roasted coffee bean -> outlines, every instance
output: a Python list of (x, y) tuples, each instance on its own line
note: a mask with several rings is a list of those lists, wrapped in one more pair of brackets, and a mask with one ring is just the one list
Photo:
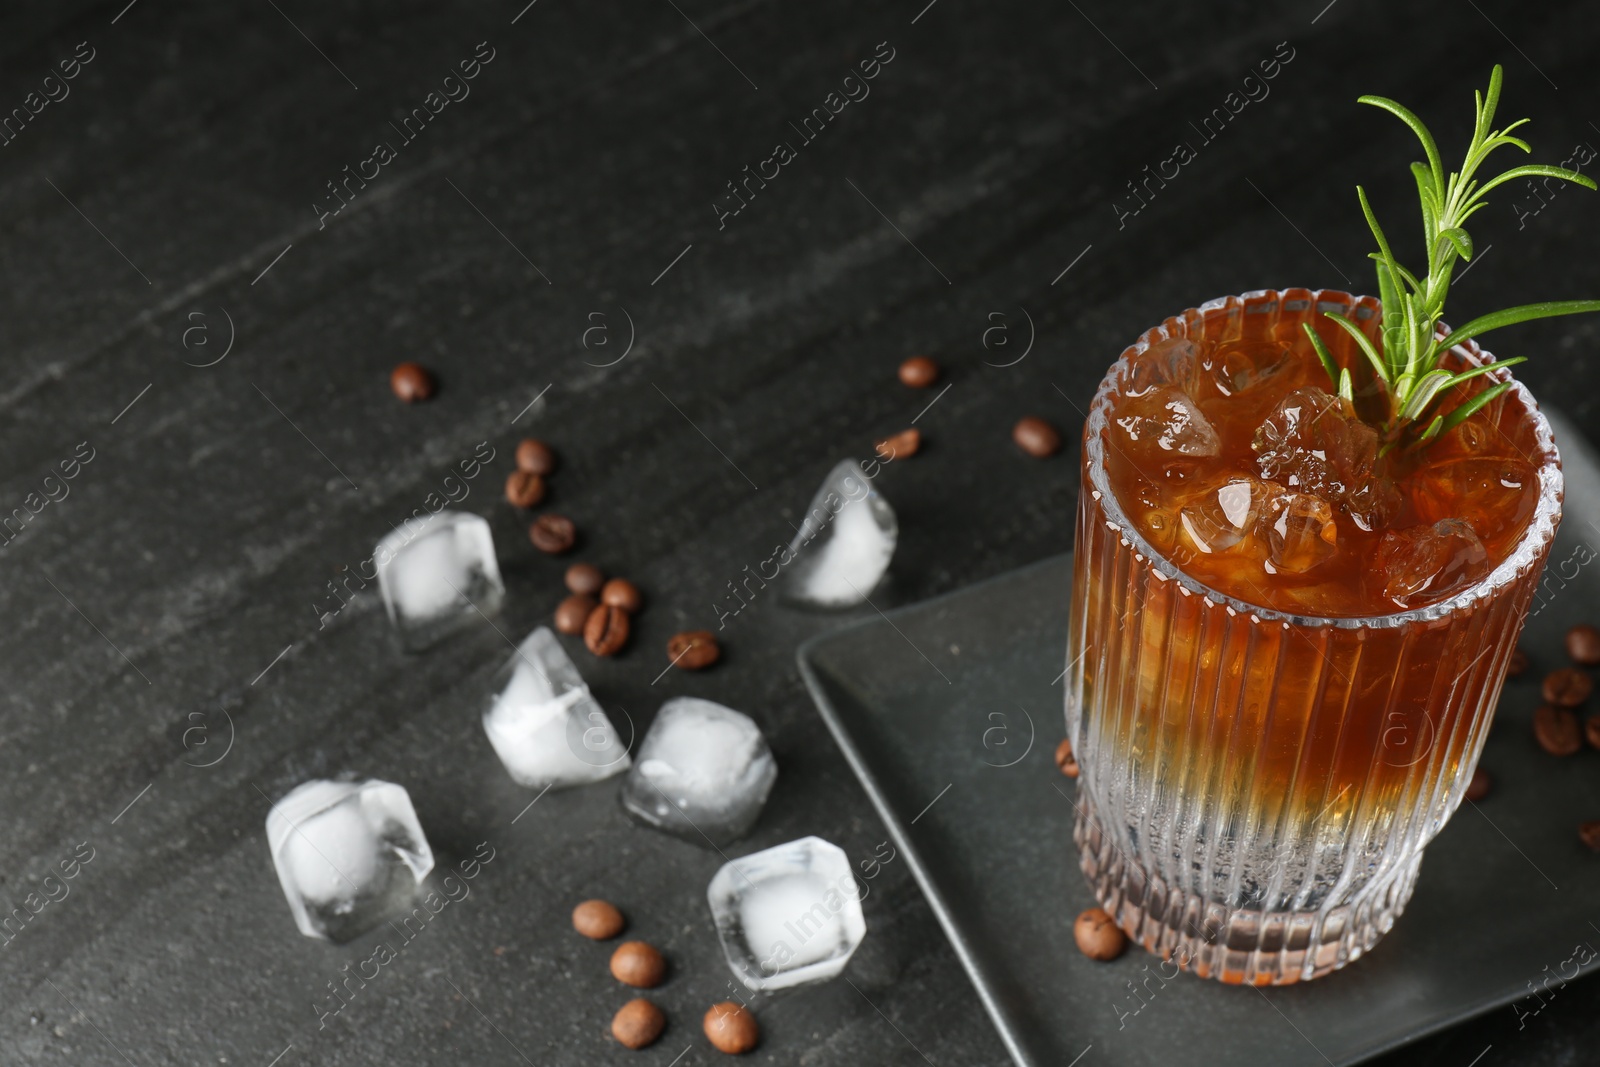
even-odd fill
[(1075, 921), (1074, 934), (1076, 945), (1082, 953), (1092, 959), (1103, 961), (1113, 960), (1123, 953), (1127, 945), (1127, 938), (1123, 931), (1115, 925), (1108, 913), (1100, 908), (1092, 908), (1081, 913)]
[(1541, 705), (1535, 712), (1533, 721), (1536, 741), (1549, 754), (1560, 756), (1567, 756), (1577, 752), (1583, 742), (1583, 734), (1576, 716), (1569, 708)]
[(898, 372), (899, 379), (904, 385), (914, 388), (926, 388), (938, 379), (940, 372), (939, 364), (927, 356), (915, 356), (907, 359), (900, 365)]
[(1507, 672), (1507, 678), (1516, 678), (1525, 673), (1529, 666), (1529, 656), (1519, 647), (1515, 647), (1509, 658)]
[(639, 988), (653, 988), (664, 980), (666, 972), (666, 961), (657, 949), (644, 941), (629, 941), (618, 946), (610, 959), (610, 970), (614, 977), (625, 984)]
[(621, 578), (613, 578), (605, 583), (600, 594), (601, 603), (615, 607), (631, 614), (638, 612), (642, 604), (642, 598), (638, 589), (633, 583)]
[(1580, 839), (1585, 846), (1594, 851), (1600, 852), (1600, 820), (1591, 820), (1580, 824), (1578, 830)]
[(747, 1052), (755, 1048), (759, 1040), (759, 1027), (753, 1014), (743, 1005), (733, 1002), (722, 1002), (712, 1006), (705, 1015), (703, 1021), (704, 1033), (713, 1046), (722, 1052), (735, 1055)]
[(515, 470), (508, 475), (505, 487), (505, 498), (513, 505), (520, 508), (532, 508), (539, 504), (544, 498), (546, 491), (544, 480), (541, 476), (520, 470)]
[(624, 647), (629, 637), (630, 626), (628, 613), (612, 605), (601, 604), (592, 610), (585, 624), (584, 635), (585, 644), (594, 656), (613, 656)]
[(1058, 452), (1062, 445), (1062, 439), (1058, 431), (1046, 421), (1035, 416), (1027, 416), (1018, 421), (1014, 427), (1012, 434), (1014, 442), (1027, 454), (1036, 458), (1046, 458)]
[(659, 1007), (642, 998), (635, 998), (624, 1005), (615, 1015), (611, 1027), (612, 1036), (627, 1048), (637, 1050), (649, 1046), (659, 1038), (666, 1025), (666, 1017)]
[(875, 444), (875, 451), (882, 460), (889, 461), (908, 458), (916, 454), (920, 448), (921, 434), (918, 429), (910, 428), (879, 440)]
[(708, 630), (682, 632), (669, 639), (667, 651), (673, 665), (684, 670), (699, 670), (711, 666), (720, 658), (720, 647), (713, 633)]
[(1593, 683), (1587, 672), (1574, 668), (1562, 668), (1548, 674), (1543, 683), (1543, 697), (1548, 703), (1563, 707), (1575, 707), (1583, 703), (1592, 692)]
[(570, 550), (576, 542), (576, 528), (573, 522), (564, 516), (553, 514), (546, 514), (538, 517), (529, 528), (529, 536), (532, 543), (541, 551), (551, 554), (560, 554)]
[(1588, 624), (1580, 624), (1571, 628), (1566, 636), (1565, 642), (1568, 655), (1575, 663), (1585, 666), (1593, 666), (1600, 665), (1600, 629)]
[(582, 902), (573, 909), (572, 923), (575, 930), (585, 937), (595, 940), (607, 940), (620, 934), (624, 928), (625, 921), (620, 911), (612, 904), (603, 900), (593, 899)]
[(542, 476), (548, 475), (556, 469), (556, 453), (545, 443), (537, 439), (529, 438), (520, 442), (516, 451), (515, 458), (518, 469)]
[(1492, 777), (1480, 766), (1475, 769), (1465, 792), (1465, 798), (1470, 801), (1475, 802), (1482, 800), (1490, 793), (1492, 786)]
[(555, 629), (560, 633), (568, 635), (578, 635), (584, 633), (588, 619), (597, 606), (597, 602), (592, 596), (573, 594), (565, 598), (557, 607), (554, 618)]
[(391, 388), (395, 396), (404, 402), (413, 403), (430, 399), (436, 391), (436, 383), (432, 376), (424, 367), (414, 362), (403, 362), (395, 367), (391, 374)]
[(1589, 745), (1594, 748), (1600, 749), (1600, 712), (1589, 717), (1585, 724), (1585, 737)]
[(1061, 772), (1068, 777), (1075, 778), (1079, 776), (1080, 771), (1072, 747), (1070, 739), (1063, 739), (1058, 746), (1055, 755), (1055, 761)]
[(572, 593), (593, 597), (599, 594), (605, 582), (603, 572), (593, 564), (579, 562), (571, 565), (567, 570), (564, 578), (566, 586)]

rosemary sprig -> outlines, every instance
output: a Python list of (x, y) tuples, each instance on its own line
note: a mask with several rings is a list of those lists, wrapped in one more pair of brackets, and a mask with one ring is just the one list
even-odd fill
[[(1488, 370), (1525, 362), (1522, 356), (1452, 374), (1439, 366), (1441, 356), (1456, 344), (1501, 327), (1540, 318), (1600, 310), (1600, 300), (1551, 301), (1509, 308), (1473, 319), (1442, 338), (1436, 336), (1456, 259), (1471, 261), (1474, 244), (1463, 224), (1485, 205), (1485, 195), (1498, 186), (1521, 177), (1554, 177), (1595, 190), (1596, 182), (1576, 171), (1536, 163), (1516, 166), (1481, 184), (1474, 176), (1493, 150), (1510, 145), (1531, 153), (1530, 146), (1511, 132), (1529, 121), (1523, 118), (1498, 131), (1492, 128), (1503, 79), (1502, 67), (1494, 66), (1486, 95), (1475, 92), (1476, 118), (1473, 136), (1460, 171), (1446, 174), (1433, 135), (1414, 113), (1391, 99), (1366, 94), (1357, 101), (1383, 109), (1407, 123), (1421, 142), (1427, 161), (1411, 163), (1421, 206), (1428, 269), (1421, 279), (1398, 262), (1361, 186), (1356, 187), (1362, 212), (1379, 246), (1374, 258), (1383, 316), (1381, 348), (1371, 342), (1356, 323), (1336, 312), (1323, 313), (1351, 335), (1368, 362), (1388, 406), (1382, 430), (1385, 451), (1400, 443), (1421, 446), (1449, 431), (1510, 388), (1510, 381), (1498, 383), (1445, 413), (1433, 411), (1438, 400), (1454, 386)], [(1303, 326), (1348, 411), (1354, 411), (1355, 386), (1349, 368), (1340, 368), (1324, 342), (1309, 323)]]

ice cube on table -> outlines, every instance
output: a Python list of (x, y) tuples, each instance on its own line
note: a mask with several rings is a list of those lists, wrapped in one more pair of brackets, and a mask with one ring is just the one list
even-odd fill
[(563, 787), (597, 782), (628, 769), (630, 762), (627, 743), (622, 741), (555, 634), (547, 627), (536, 628), (521, 644), (496, 677), (498, 683), (483, 716), (484, 729), (499, 758), (515, 781), (531, 788)]
[(350, 940), (406, 906), (433, 865), (433, 855), (404, 787), (373, 779), (363, 783), (314, 780), (298, 786), (274, 805), (266, 820), (268, 844), (284, 892), (298, 928), (304, 935), (340, 942)]
[(497, 611), (504, 597), (504, 588), (488, 523), (476, 515), (442, 510), (434, 515), (410, 518), (381, 540), (373, 553), (379, 584), (389, 618), (399, 631), (406, 648), (416, 651), (434, 644), (462, 624)]
[(788, 549), (794, 558), (787, 568), (785, 592), (791, 600), (826, 607), (843, 607), (862, 603), (885, 574), (897, 545), (898, 527), (894, 511), (874, 487), (857, 460), (843, 460), (831, 470), (811, 502), (805, 518)]
[(844, 850), (818, 837), (806, 837), (731, 861), (719, 870), (707, 888), (708, 901), (727, 961), (735, 976), (751, 990), (773, 990), (830, 979), (840, 974), (865, 935), (866, 928), (853, 871)]
[(1217, 456), (1221, 450), (1221, 440), (1211, 423), (1187, 394), (1172, 385), (1157, 385), (1141, 395), (1126, 397), (1117, 407), (1111, 418), (1118, 430), (1112, 439), (1113, 445), (1121, 449), (1134, 464), (1162, 463), (1175, 457), (1203, 458)]
[(1461, 519), (1445, 519), (1432, 524), (1385, 532), (1378, 546), (1377, 566), (1384, 583), (1384, 595), (1404, 607), (1423, 598), (1434, 600), (1460, 590), (1487, 573), (1487, 552), (1470, 523)]
[(641, 822), (696, 842), (720, 847), (746, 834), (757, 820), (778, 774), (776, 764), (763, 734), (748, 716), (719, 704), (694, 697), (678, 697), (664, 703), (644, 739), (622, 792), (623, 806)]

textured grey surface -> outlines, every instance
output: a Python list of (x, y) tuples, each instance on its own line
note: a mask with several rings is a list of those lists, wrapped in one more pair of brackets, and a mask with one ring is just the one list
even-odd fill
[[(1165, 314), (1219, 294), (1284, 284), (1363, 286), (1367, 242), (1351, 189), (1366, 180), (1387, 219), (1411, 213), (1405, 131), (1350, 102), (1364, 90), (1399, 96), (1460, 138), (1467, 90), (1499, 59), (1543, 161), (1590, 139), (1598, 27), (1583, 5), (1442, 4), (1158, 5), (676, 3), (213, 5), (110, 2), (38, 5), (4, 15), (0, 108), (18, 107), (85, 40), (94, 58), (0, 150), (0, 260), (11, 298), (0, 331), (0, 513), (10, 513), (86, 440), (96, 458), (0, 552), (5, 731), (0, 736), (0, 890), (17, 907), (84, 841), (95, 856), (0, 952), (0, 1062), (156, 1064), (561, 1063), (706, 1061), (696, 1019), (727, 982), (702, 895), (719, 857), (628, 824), (609, 785), (531, 800), (501, 772), (475, 720), (479, 689), (510, 649), (485, 625), (424, 657), (399, 656), (371, 591), (319, 626), (328, 590), (483, 441), (498, 450), (463, 505), (492, 522), (510, 592), (498, 628), (518, 639), (557, 603), (560, 565), (533, 552), (497, 490), (523, 431), (547, 437), (564, 456), (549, 502), (582, 527), (581, 556), (637, 580), (649, 602), (627, 655), (585, 668), (602, 699), (644, 726), (664, 697), (693, 692), (748, 711), (767, 729), (783, 770), (747, 850), (817, 832), (864, 859), (886, 835), (798, 684), (793, 648), (839, 620), (788, 611), (766, 593), (725, 622), (726, 659), (705, 677), (658, 676), (675, 629), (715, 625), (726, 584), (771, 555), (831, 463), (908, 424), (934, 397), (894, 383), (894, 363), (915, 350), (942, 358), (951, 388), (919, 420), (927, 446), (881, 480), (904, 529), (884, 607), (911, 602), (1064, 550), (1076, 454), (1038, 465), (1015, 454), (1006, 433), (1029, 410), (1077, 430), (1076, 408), (1122, 345)], [(267, 803), (307, 777), (343, 771), (404, 782), (441, 858), (456, 864), (488, 840), (496, 860), (324, 1030), (311, 1005), (371, 941), (331, 949), (295, 933), (263, 846)], [(764, 1004), (761, 1062), (1002, 1064), (1006, 1055), (907, 871), (888, 865), (866, 904), (870, 934), (843, 981)], [(1458, 287), (1463, 310), (1600, 291), (1588, 249), (1600, 199), (1572, 189), (1519, 228), (1509, 194), (1473, 221), (1484, 260)], [(672, 957), (667, 1037), (642, 1057), (615, 1050), (603, 1030), (623, 994), (565, 923), (574, 900), (608, 894)], [(1570, 1063), (1595, 1040), (1596, 992), (1577, 986), (1531, 1020), (1430, 1042), (1406, 1062), (1465, 1064), (1492, 1041), (1491, 1063)], [(870, 87), (720, 231), (712, 201), (885, 40), (896, 53)], [(1533, 355), (1524, 378), (1591, 424), (1598, 320), (1521, 327), (1492, 346)], [(1123, 230), (1113, 202), (1286, 39), (1296, 58)], [(496, 58), (323, 229), (313, 204), (485, 40)], [(444, 386), (432, 404), (405, 409), (387, 393), (389, 367), (407, 357), (433, 365)], [(237, 730), (227, 756), (214, 760), (227, 710)], [(612, 346), (581, 340), (604, 313)]]

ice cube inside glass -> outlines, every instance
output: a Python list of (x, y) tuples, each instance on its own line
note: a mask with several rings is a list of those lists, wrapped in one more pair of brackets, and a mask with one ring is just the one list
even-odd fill
[(841, 973), (867, 932), (860, 903), (861, 893), (844, 850), (812, 835), (728, 862), (715, 875), (708, 888), (708, 900), (727, 961), (735, 976), (748, 988), (761, 992), (832, 979)]
[(626, 810), (641, 822), (700, 844), (725, 845), (747, 833), (756, 822), (775, 781), (778, 769), (762, 732), (748, 716), (714, 702), (692, 697), (679, 697), (664, 703), (647, 733), (621, 795)]
[(433, 855), (404, 787), (375, 779), (362, 783), (315, 780), (301, 784), (274, 805), (266, 821), (268, 843), (280, 882), (296, 923), (303, 935), (339, 942), (346, 942), (409, 906), (418, 885), (433, 867)]
[(548, 627), (538, 627), (522, 643), (500, 672), (483, 717), (484, 730), (505, 768), (519, 784), (533, 788), (564, 787), (599, 781), (629, 769), (628, 741), (620, 737), (554, 633)]
[(427, 516), (408, 519), (379, 542), (373, 555), (386, 612), (408, 650), (419, 651), (438, 642), (465, 623), (498, 610), (505, 592), (488, 523), (476, 515), (446, 510)]

